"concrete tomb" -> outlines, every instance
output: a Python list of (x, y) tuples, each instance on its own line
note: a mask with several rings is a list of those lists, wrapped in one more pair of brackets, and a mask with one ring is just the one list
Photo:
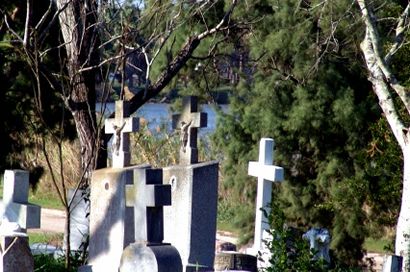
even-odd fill
[(133, 169), (145, 168), (149, 165), (130, 166), (131, 156), (129, 138), (129, 133), (138, 130), (138, 118), (130, 117), (129, 103), (124, 101), (116, 101), (115, 106), (115, 118), (106, 120), (105, 125), (106, 134), (113, 134), (114, 138), (112, 144), (112, 164), (113, 168), (100, 169), (93, 172), (90, 186), (91, 190), (90, 195), (90, 230), (89, 253), (89, 261), (87, 266), (83, 266), (80, 271), (117, 271), (119, 266), (122, 252), (126, 246), (134, 241), (134, 212), (132, 208), (125, 205), (126, 197), (126, 185), (133, 183)]
[(142, 272), (178, 272), (182, 271), (182, 264), (180, 256), (177, 250), (169, 244), (163, 243), (163, 207), (167, 205), (171, 205), (171, 186), (162, 184), (162, 169), (138, 169), (134, 171), (134, 185), (127, 185), (127, 195), (126, 200), (127, 206), (131, 206), (134, 208), (135, 222), (135, 243), (130, 244), (123, 252), (119, 272), (126, 272), (137, 271)]
[(165, 219), (164, 226), (164, 239), (176, 247), (181, 255), (183, 267), (183, 271), (209, 271), (213, 269), (215, 250), (216, 225), (218, 190), (218, 171), (219, 165), (217, 161), (204, 162), (198, 163), (197, 132), (198, 128), (206, 126), (206, 114), (198, 112), (197, 97), (189, 97), (184, 99), (184, 108), (182, 114), (174, 116), (173, 121), (173, 126), (180, 130), (181, 136), (180, 165), (170, 166), (163, 169), (163, 176), (164, 184), (171, 184), (172, 206), (164, 208), (164, 213)]

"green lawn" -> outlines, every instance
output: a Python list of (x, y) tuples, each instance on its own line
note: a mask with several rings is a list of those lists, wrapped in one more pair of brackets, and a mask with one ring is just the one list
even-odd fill
[(64, 238), (64, 234), (62, 233), (39, 233), (35, 232), (37, 233), (29, 233), (29, 242), (30, 244), (39, 243), (44, 243), (56, 246), (62, 246), (62, 243)]
[[(44, 208), (55, 209), (63, 210), (63, 206), (60, 200), (55, 195), (51, 193), (45, 194), (38, 193), (34, 193), (32, 189), (30, 189), (29, 196), (29, 202), (35, 204), (36, 204)], [(0, 198), (2, 198), (3, 194), (3, 174), (0, 178), (1, 183), (0, 184)]]
[(390, 240), (382, 238), (380, 239), (367, 238), (364, 243), (364, 250), (365, 248), (367, 252), (384, 253), (388, 252), (387, 248), (391, 242)]

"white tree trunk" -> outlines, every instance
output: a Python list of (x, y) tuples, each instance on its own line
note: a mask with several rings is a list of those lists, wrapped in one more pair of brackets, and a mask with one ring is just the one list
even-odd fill
[[(409, 267), (410, 237), (410, 140), (409, 129), (402, 121), (398, 112), (393, 98), (395, 92), (400, 98), (409, 115), (410, 113), (410, 102), (409, 91), (397, 81), (389, 66), (388, 61), (396, 50), (393, 46), (385, 58), (382, 57), (382, 52), (379, 33), (376, 25), (377, 21), (375, 16), (369, 7), (366, 0), (356, 0), (361, 10), (366, 28), (365, 36), (361, 44), (361, 48), (365, 58), (367, 68), (369, 72), (369, 80), (373, 86), (373, 90), (379, 100), (379, 104), (402, 151), (403, 155), (403, 178), (402, 199), (399, 217), (396, 229), (396, 233), (395, 254), (403, 257), (403, 271), (409, 271)], [(410, 11), (410, 3), (405, 10), (402, 17), (405, 18)], [(403, 22), (400, 21), (398, 26), (395, 32), (400, 34)], [(395, 44), (398, 49), (401, 42), (398, 38)]]
[[(404, 257), (404, 263), (406, 266), (406, 268), (409, 268), (408, 262), (409, 258), (408, 258), (410, 246), (410, 146), (407, 145), (403, 150), (404, 165), (403, 170), (403, 186), (401, 206), (396, 232), (395, 250), (395, 254), (399, 255)], [(408, 271), (407, 269), (402, 271)]]

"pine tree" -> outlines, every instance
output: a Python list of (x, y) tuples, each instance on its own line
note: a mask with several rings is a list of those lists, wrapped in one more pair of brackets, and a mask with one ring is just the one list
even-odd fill
[(361, 246), (367, 233), (364, 225), (366, 215), (362, 208), (370, 189), (364, 168), (365, 161), (358, 159), (367, 147), (371, 136), (367, 129), (379, 113), (374, 105), (374, 97), (358, 62), (359, 54), (356, 43), (359, 39), (346, 19), (349, 12), (353, 12), (350, 1), (324, 2), (318, 7), (314, 2), (288, 0), (284, 1), (256, 1), (244, 7), (243, 12), (254, 15), (255, 24), (248, 43), (253, 59), (258, 59), (252, 79), (242, 82), (235, 90), (232, 96), (230, 113), (222, 116), (214, 144), (225, 153), (223, 194), (233, 200), (237, 226), (250, 228), (249, 223), (253, 221), (253, 206), (256, 184), (246, 173), (248, 161), (257, 159), (257, 143), (261, 137), (274, 137), (276, 144), (276, 164), (285, 167), (286, 182), (280, 185), (280, 194), (273, 196), (281, 199), (284, 211), (290, 221), (295, 225), (304, 228), (318, 226), (329, 228), (332, 234), (332, 248), (338, 258), (348, 263), (356, 263), (362, 256)]

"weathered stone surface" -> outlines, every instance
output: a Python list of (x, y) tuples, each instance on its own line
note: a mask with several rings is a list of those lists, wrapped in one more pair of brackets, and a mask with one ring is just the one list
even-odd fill
[(34, 272), (34, 262), (32, 254), (29, 245), (28, 241), (28, 237), (10, 236), (0, 236), (0, 244), (1, 248), (0, 255), (0, 271), (5, 272)]
[(122, 252), (125, 247), (134, 241), (134, 213), (132, 208), (127, 208), (125, 204), (126, 194), (126, 184), (132, 184), (133, 180), (133, 170), (137, 168), (147, 168), (148, 164), (147, 165), (133, 166), (123, 168), (108, 168), (95, 171), (94, 170), (91, 183), (90, 224), (89, 265), (92, 267), (92, 271), (117, 271), (119, 265)]
[(172, 207), (164, 207), (164, 241), (169, 242), (176, 247), (180, 254), (185, 271), (193, 265), (198, 265), (209, 270), (213, 268), (215, 252), (216, 222), (217, 209), (218, 175), (218, 162), (213, 161), (184, 166), (176, 166), (168, 167), (163, 169), (164, 183), (171, 184), (172, 198)]
[(198, 98), (195, 96), (190, 96), (188, 97), (184, 97), (183, 102), (183, 113), (174, 115), (173, 114), (172, 127), (179, 130), (181, 134), (181, 147), (180, 151), (179, 164), (183, 165), (190, 164), (198, 162), (198, 153), (197, 142), (198, 128), (207, 127), (207, 113), (202, 112), (198, 112)]
[(134, 184), (126, 186), (126, 205), (134, 208), (135, 234), (135, 242), (145, 242), (149, 244), (161, 244), (163, 240), (163, 206), (167, 205), (171, 205), (171, 187), (169, 184), (163, 185), (162, 169), (134, 169)]
[(392, 255), (393, 256), (388, 256), (385, 263), (383, 264), (383, 268), (382, 272), (401, 272), (402, 270), (403, 257), (402, 256)]
[(248, 271), (257, 272), (257, 260), (256, 256), (235, 252), (222, 252), (216, 254), (215, 259), (215, 266), (214, 264), (215, 271)]
[(29, 172), (21, 170), (6, 170), (4, 174), (3, 195), (0, 211), (0, 221), (4, 218), (9, 222), (17, 222), (23, 230), (40, 227), (41, 213), (41, 208), (40, 206), (28, 203), (29, 183)]
[(128, 246), (124, 251), (121, 258), (121, 262), (119, 270), (121, 272), (132, 272), (136, 271), (141, 272), (182, 272), (182, 264), (180, 256), (177, 250), (173, 246), (169, 245), (157, 245), (148, 246), (144, 243), (133, 243)]
[(86, 243), (88, 239), (89, 233), (89, 222), (90, 202), (84, 198), (84, 191), (80, 190), (69, 189), (68, 193), (68, 197), (70, 200), (71, 205), (70, 206), (70, 250), (82, 250)]
[(139, 119), (134, 117), (130, 117), (129, 102), (120, 100), (115, 102), (115, 119), (105, 119), (105, 133), (109, 134), (113, 134), (112, 147), (112, 166), (116, 168), (119, 167), (119, 168), (129, 166), (131, 159), (130, 146), (130, 142), (129, 133), (137, 131), (139, 128)]

